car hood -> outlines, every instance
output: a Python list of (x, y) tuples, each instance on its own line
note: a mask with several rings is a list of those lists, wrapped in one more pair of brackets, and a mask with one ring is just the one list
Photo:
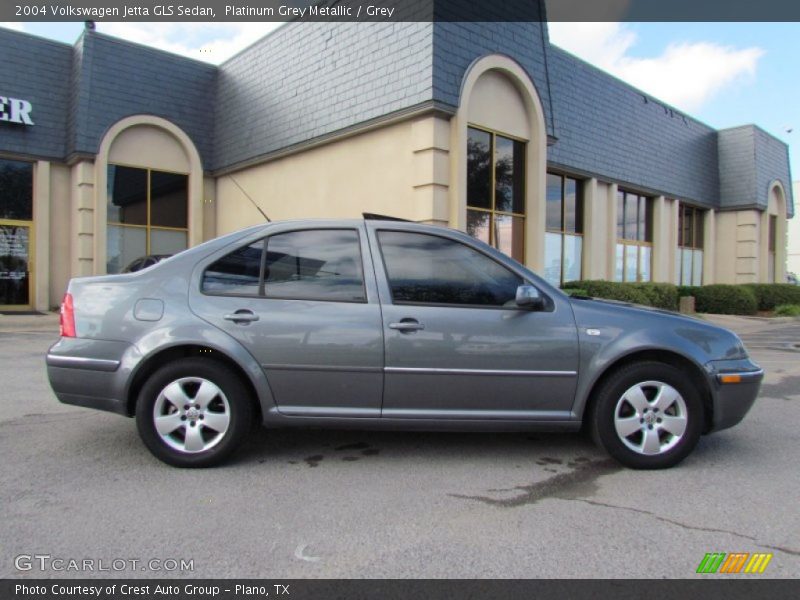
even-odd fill
[(642, 311), (649, 314), (658, 314), (673, 318), (690, 321), (690, 322), (704, 324), (716, 327), (696, 317), (660, 308), (628, 302), (616, 300), (584, 296), (571, 296), (570, 299), (574, 306), (577, 303), (589, 301), (590, 302), (612, 307), (626, 311), (632, 309), (636, 311)]

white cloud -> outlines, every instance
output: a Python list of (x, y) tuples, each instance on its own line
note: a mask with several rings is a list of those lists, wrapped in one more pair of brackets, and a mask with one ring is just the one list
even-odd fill
[(0, 22), (0, 27), (1, 27), (18, 31), (24, 31), (23, 23), (19, 22)]
[(274, 22), (187, 23), (97, 22), (98, 31), (127, 40), (214, 64), (219, 64), (265, 35), (281, 24)]
[(650, 58), (630, 57), (629, 52), (637, 44), (637, 35), (620, 23), (554, 23), (549, 24), (550, 37), (553, 43), (666, 102), (686, 111), (695, 111), (720, 92), (734, 85), (752, 81), (760, 58), (765, 54), (759, 47), (737, 48), (709, 42), (674, 42), (669, 44), (660, 55)]

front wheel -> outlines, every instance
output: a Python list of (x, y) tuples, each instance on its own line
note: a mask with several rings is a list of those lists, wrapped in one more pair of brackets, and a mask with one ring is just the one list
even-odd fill
[(252, 417), (252, 403), (247, 389), (232, 371), (218, 362), (203, 358), (186, 358), (174, 362), (156, 371), (146, 382), (139, 395), (136, 410), (137, 427), (141, 438), (150, 451), (163, 462), (178, 467), (206, 467), (221, 463), (238, 447), (250, 429)]
[(698, 442), (703, 426), (703, 407), (700, 393), (680, 370), (668, 364), (656, 362), (640, 362), (620, 369), (603, 382), (595, 394), (590, 424), (595, 441), (623, 465), (638, 469), (656, 469), (672, 467), (689, 455)]

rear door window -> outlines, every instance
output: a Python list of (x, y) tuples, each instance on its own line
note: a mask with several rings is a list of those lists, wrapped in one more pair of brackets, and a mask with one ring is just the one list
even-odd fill
[(366, 302), (358, 231), (346, 229), (319, 229), (287, 232), (273, 235), (233, 252), (211, 265), (204, 274), (202, 288), (205, 293), (260, 296), (268, 298), (355, 302)]

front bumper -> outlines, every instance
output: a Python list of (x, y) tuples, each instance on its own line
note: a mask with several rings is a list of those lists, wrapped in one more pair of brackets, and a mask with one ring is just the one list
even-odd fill
[(709, 362), (706, 368), (711, 378), (713, 405), (713, 419), (709, 431), (717, 431), (732, 427), (739, 423), (751, 408), (757, 398), (764, 375), (764, 371), (755, 363), (749, 359), (744, 359), (717, 361)]
[(52, 389), (59, 401), (63, 403), (112, 412), (123, 415), (129, 415), (125, 392), (130, 370), (125, 364), (124, 358), (134, 347), (126, 343), (121, 342), (75, 338), (63, 338), (51, 347), (46, 357), (48, 378)]

